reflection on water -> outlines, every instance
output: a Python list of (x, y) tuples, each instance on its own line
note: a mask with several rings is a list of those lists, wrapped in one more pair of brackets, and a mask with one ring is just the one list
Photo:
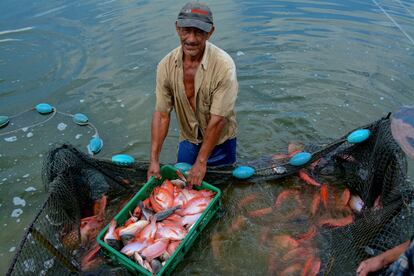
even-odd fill
[[(414, 6), (412, 1), (278, 1), (213, 1), (209, 2), (214, 14), (217, 29), (211, 41), (224, 49), (234, 58), (237, 67), (240, 90), (237, 105), (238, 119), (240, 123), (238, 157), (240, 161), (253, 160), (266, 153), (276, 153), (291, 141), (312, 142), (326, 142), (341, 136), (351, 129), (377, 119), (404, 104), (413, 102), (413, 43), (409, 38), (414, 36), (413, 21)], [(48, 102), (63, 112), (87, 114), (97, 127), (105, 144), (99, 157), (107, 158), (117, 153), (131, 153), (138, 160), (147, 160), (150, 140), (149, 123), (154, 103), (155, 66), (163, 56), (178, 45), (173, 24), (179, 9), (185, 1), (171, 3), (166, 1), (75, 1), (7, 1), (0, 2), (2, 24), (0, 28), (0, 115), (13, 115), (32, 107), (41, 102)], [(251, 274), (266, 271), (269, 246), (260, 244), (260, 234), (267, 231), (271, 236), (286, 231), (290, 236), (305, 232), (309, 226), (307, 220), (299, 220), (293, 231), (286, 230), (276, 213), (254, 218), (247, 216), (248, 212), (271, 206), (283, 188), (294, 185), (290, 179), (275, 182), (249, 183), (223, 186), (225, 212), (223, 217), (208, 229), (208, 236), (201, 238), (178, 271), (184, 273), (214, 274), (228, 272)], [(85, 151), (90, 135), (89, 130), (77, 127), (68, 118), (56, 117), (45, 125), (0, 137), (0, 225), (3, 230), (0, 236), (0, 268), (5, 271), (25, 229), (45, 197), (40, 175), (42, 156), (56, 143), (69, 142)], [(178, 136), (177, 126), (174, 120), (162, 154), (163, 163), (174, 163)], [(37, 117), (23, 116), (21, 121), (15, 121), (0, 131), (0, 135), (10, 127), (30, 125)], [(235, 204), (250, 194), (257, 194), (257, 199), (239, 210)], [(307, 188), (303, 200), (308, 206), (313, 194)], [(214, 243), (219, 240), (219, 261), (214, 258)], [(57, 127), (61, 122), (69, 126), (61, 132)], [(220, 235), (212, 240), (216, 232)], [(238, 231), (229, 232), (232, 227)]]

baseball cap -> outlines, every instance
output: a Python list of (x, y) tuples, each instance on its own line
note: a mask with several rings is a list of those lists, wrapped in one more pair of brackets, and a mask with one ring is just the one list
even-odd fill
[(205, 3), (195, 2), (189, 2), (183, 6), (178, 15), (177, 22), (178, 27), (194, 27), (202, 30), (206, 32), (210, 32), (213, 26), (213, 18), (212, 13), (209, 7)]

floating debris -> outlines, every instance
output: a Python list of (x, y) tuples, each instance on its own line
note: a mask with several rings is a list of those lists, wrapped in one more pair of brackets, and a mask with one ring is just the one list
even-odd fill
[(23, 212), (23, 210), (19, 208), (20, 209), (14, 209), (12, 212), (11, 217), (19, 217)]
[(26, 205), (26, 201), (23, 199), (19, 197), (14, 197), (13, 200), (13, 204), (17, 206), (19, 205), (23, 207)]
[(30, 272), (34, 273), (35, 271), (36, 265), (35, 267), (35, 262), (33, 258), (29, 259), (28, 259), (23, 262), (24, 270), (24, 272)]
[(66, 129), (67, 128), (67, 124), (63, 123), (59, 123), (57, 127), (58, 130), (62, 131)]
[(13, 142), (17, 141), (17, 137), (16, 136), (13, 136), (9, 137), (3, 139), (7, 142)]

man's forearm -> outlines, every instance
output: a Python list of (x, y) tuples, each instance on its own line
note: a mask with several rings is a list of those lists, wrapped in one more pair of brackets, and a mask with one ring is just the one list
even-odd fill
[(393, 248), (382, 253), (383, 255), (384, 266), (387, 266), (397, 260), (400, 255), (405, 252), (408, 247), (410, 243), (410, 240), (407, 241)]
[(150, 162), (155, 162), (153, 161), (159, 162), (159, 157), (163, 143), (167, 135), (169, 127), (170, 118), (169, 114), (156, 111), (155, 111), (153, 115), (151, 127), (151, 145)]

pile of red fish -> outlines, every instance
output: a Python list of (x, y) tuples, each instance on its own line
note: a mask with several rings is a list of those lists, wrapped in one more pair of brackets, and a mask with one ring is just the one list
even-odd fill
[(104, 241), (109, 245), (118, 250), (152, 273), (157, 273), (172, 255), (180, 243), (186, 236), (190, 229), (202, 214), (214, 197), (215, 193), (209, 190), (196, 190), (186, 185), (185, 179), (179, 179), (171, 180), (166, 179), (161, 185), (154, 188), (150, 196), (146, 200), (138, 202), (130, 217), (122, 226), (118, 226), (115, 220), (111, 221), (109, 229), (104, 237)]

